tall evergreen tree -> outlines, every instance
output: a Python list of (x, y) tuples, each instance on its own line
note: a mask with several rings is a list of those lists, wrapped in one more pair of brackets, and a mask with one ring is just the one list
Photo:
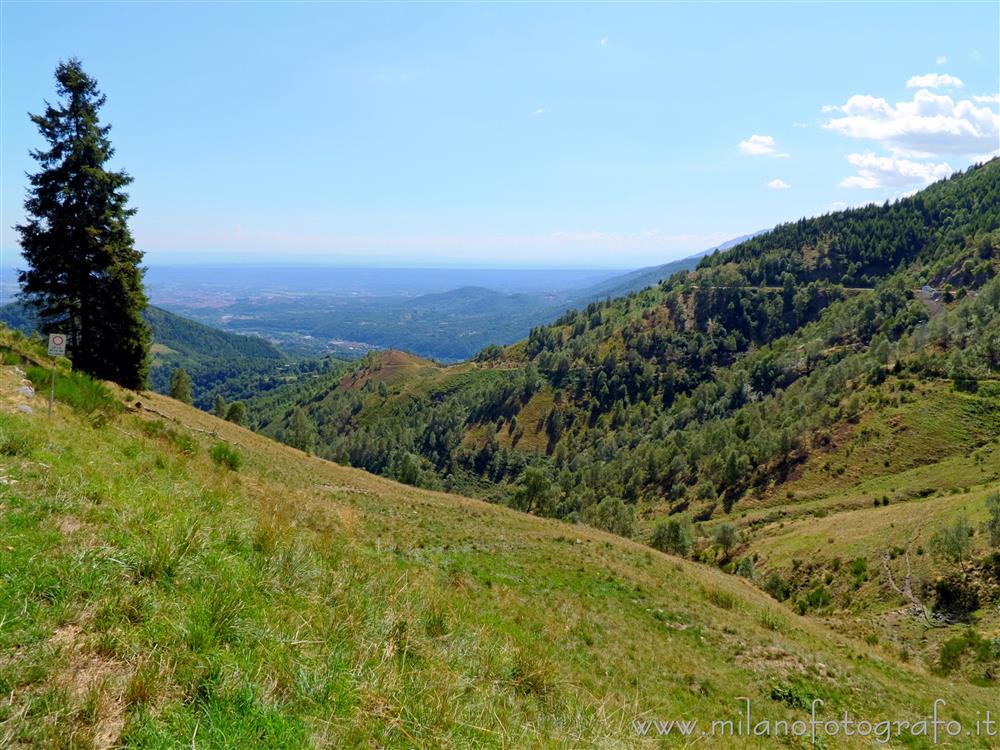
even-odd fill
[(193, 382), (184, 368), (178, 368), (173, 371), (170, 381), (170, 397), (187, 404), (193, 403)]
[(223, 396), (217, 395), (215, 398), (212, 412), (216, 417), (224, 419), (227, 412), (227, 405)]
[(135, 249), (127, 221), (136, 211), (128, 206), (124, 189), (133, 179), (123, 171), (108, 171), (107, 164), (114, 154), (108, 135), (111, 126), (99, 124), (98, 111), (106, 101), (95, 80), (88, 76), (76, 58), (56, 67), (57, 92), (61, 99), (58, 106), (47, 104), (44, 114), (30, 116), (48, 144), (48, 150), (31, 151), (41, 170), (32, 175), (25, 204), (28, 220), (16, 228), (20, 235), (22, 253), (29, 267), (18, 275), (25, 298), (36, 307), (43, 332), (66, 332), (73, 364), (97, 377), (109, 379), (136, 390), (144, 386), (148, 370), (150, 331), (141, 314), (147, 303), (142, 284), (141, 252)]

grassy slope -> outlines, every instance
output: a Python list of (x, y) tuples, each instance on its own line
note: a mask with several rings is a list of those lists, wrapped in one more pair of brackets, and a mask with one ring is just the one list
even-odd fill
[[(946, 682), (873, 647), (834, 634), (822, 624), (792, 615), (742, 580), (591, 530), (540, 519), (481, 502), (421, 491), (312, 458), (162, 397), (143, 393), (146, 411), (100, 420), (82, 418), (60, 404), (53, 422), (15, 412), (6, 398), (0, 414), (0, 531), (4, 546), (0, 577), (0, 743), (5, 746), (270, 747), (619, 747), (641, 745), (630, 729), (633, 717), (737, 718), (740, 695), (753, 697), (755, 716), (795, 719), (807, 712), (789, 705), (815, 695), (829, 701), (828, 709), (873, 718), (915, 718), (926, 713), (933, 696), (948, 699), (948, 714), (969, 721), (996, 701), (994, 691)], [(207, 454), (220, 440), (236, 447), (244, 466), (234, 472), (214, 464)], [(19, 380), (9, 365), (0, 371), (5, 396)]]
[[(821, 583), (832, 593), (833, 603), (818, 614), (836, 628), (878, 640), (884, 648), (904, 649), (928, 665), (936, 662), (943, 641), (955, 636), (961, 628), (932, 628), (908, 610), (911, 603), (890, 585), (887, 566), (899, 586), (910, 573), (914, 592), (928, 605), (934, 598), (920, 589), (949, 568), (930, 554), (932, 534), (963, 514), (975, 525), (985, 519), (985, 497), (1000, 490), (1000, 409), (996, 383), (982, 382), (978, 395), (956, 391), (948, 381), (919, 380), (914, 390), (899, 390), (899, 382), (892, 379), (877, 390), (888, 403), (865, 411), (856, 424), (841, 424), (829, 446), (811, 452), (791, 476), (762, 497), (748, 499), (737, 520), (746, 533), (746, 553), (757, 556), (759, 579), (774, 571), (796, 580), (802, 590)], [(987, 638), (1000, 637), (1000, 611), (991, 599), (976, 614), (976, 628)], [(856, 586), (850, 562), (865, 559), (869, 574)], [(988, 553), (986, 535), (977, 533), (973, 546), (975, 558)]]

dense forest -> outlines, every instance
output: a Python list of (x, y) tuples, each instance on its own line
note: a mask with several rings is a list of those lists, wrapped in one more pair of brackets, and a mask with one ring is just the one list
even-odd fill
[(356, 364), (352, 372), (273, 392), (255, 411), (265, 432), (315, 450), (317, 454), (415, 484), (476, 494), (546, 515), (589, 520), (610, 528), (628, 527), (636, 504), (653, 503), (703, 519), (729, 510), (738, 499), (787, 472), (805, 447), (824, 438), (824, 429), (857, 414), (871, 395), (863, 387), (908, 368), (969, 383), (998, 367), (1000, 286), (1000, 162), (993, 160), (896, 202), (848, 210), (787, 224), (703, 259), (695, 271), (678, 273), (653, 288), (569, 312), (511, 347), (488, 346), (472, 361), (446, 368), (379, 352)]

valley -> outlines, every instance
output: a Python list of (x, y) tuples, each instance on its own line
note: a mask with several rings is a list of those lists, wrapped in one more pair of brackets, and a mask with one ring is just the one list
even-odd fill
[(662, 750), (1000, 749), (1000, 25), (998, 3), (580, 2), (0, 2), (0, 750)]

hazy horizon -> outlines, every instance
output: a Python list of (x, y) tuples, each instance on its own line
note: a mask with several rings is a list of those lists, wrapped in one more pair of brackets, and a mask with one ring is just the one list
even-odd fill
[(355, 266), (637, 268), (674, 261), (756, 229), (911, 192), (995, 152), (1000, 135), (997, 4), (968, 3), (878, 4), (361, 4), (65, 3), (0, 4), (2, 91), (0, 246), (14, 249), (32, 148), (41, 142), (27, 115), (55, 99), (53, 72), (58, 62), (76, 55), (108, 99), (100, 114), (116, 150), (113, 165), (131, 173), (132, 231), (149, 264), (188, 262), (181, 257), (246, 264), (294, 259)]

